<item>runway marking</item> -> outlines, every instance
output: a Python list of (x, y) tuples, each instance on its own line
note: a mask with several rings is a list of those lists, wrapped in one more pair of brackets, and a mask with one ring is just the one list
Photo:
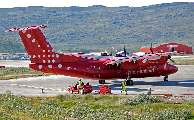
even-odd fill
[(152, 90), (155, 91), (175, 91), (173, 90)]
[(13, 85), (18, 85), (16, 84), (10, 84)]
[(60, 91), (66, 91), (68, 90), (55, 89), (51, 88), (47, 88), (34, 86), (21, 85), (15, 84), (10, 84), (13, 86), (17, 86), (24, 87), (33, 88), (40, 89), (38, 88), (43, 89), (49, 90)]
[(189, 87), (180, 87), (185, 89), (186, 88), (191, 88)]
[(180, 83), (194, 83), (194, 82), (177, 82)]

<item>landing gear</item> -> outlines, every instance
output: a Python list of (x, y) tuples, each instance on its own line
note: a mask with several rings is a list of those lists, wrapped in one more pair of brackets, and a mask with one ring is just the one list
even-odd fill
[(99, 80), (100, 85), (101, 84), (105, 84), (105, 80)]
[(168, 81), (168, 76), (167, 74), (164, 78), (164, 81)]
[(128, 85), (133, 85), (133, 80), (127, 80), (126, 83)]

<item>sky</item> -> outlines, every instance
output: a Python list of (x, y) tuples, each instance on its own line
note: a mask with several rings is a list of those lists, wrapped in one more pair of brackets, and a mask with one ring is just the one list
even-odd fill
[(53, 7), (68, 7), (73, 6), (86, 7), (96, 5), (102, 5), (108, 7), (117, 7), (121, 6), (138, 7), (147, 6), (152, 5), (164, 3), (181, 2), (194, 2), (194, 0), (5, 0), (0, 4), (0, 8), (8, 8), (19, 7), (36, 6)]

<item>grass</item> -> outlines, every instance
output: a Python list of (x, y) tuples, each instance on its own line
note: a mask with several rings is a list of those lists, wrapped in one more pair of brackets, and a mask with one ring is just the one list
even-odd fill
[(15, 68), (9, 67), (5, 68), (1, 68), (0, 71), (0, 80), (5, 80), (14, 79), (23, 78), (30, 77), (45, 76), (51, 75), (51, 73), (45, 73), (43, 74), (42, 72), (34, 70), (30, 68), (22, 67)]
[[(179, 56), (188, 56), (190, 57), (186, 57), (180, 58), (181, 57), (175, 58), (170, 58), (175, 61), (176, 65), (194, 65), (194, 55), (187, 54), (185, 55), (180, 55), (182, 54), (178, 55)], [(173, 62), (169, 60), (170, 65), (171, 64), (175, 64)]]
[[(163, 120), (172, 116), (178, 117), (182, 119), (194, 119), (194, 101), (164, 101), (160, 100), (156, 103), (147, 102), (143, 102), (139, 104), (131, 106), (130, 104), (123, 104), (124, 99), (131, 99), (133, 96), (125, 96), (103, 95), (94, 95), (90, 94), (86, 95), (60, 95), (56, 97), (33, 97), (15, 96), (9, 93), (8, 91), (6, 95), (0, 95), (0, 119), (142, 119), (147, 118), (152, 119), (156, 118), (156, 115)], [(135, 98), (140, 99), (143, 97), (136, 97)], [(142, 94), (141, 96), (147, 96)], [(160, 98), (155, 98), (158, 99)]]

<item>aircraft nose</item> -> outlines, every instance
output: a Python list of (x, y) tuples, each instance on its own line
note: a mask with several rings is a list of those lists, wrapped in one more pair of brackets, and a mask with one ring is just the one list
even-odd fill
[(171, 65), (170, 68), (172, 72), (170, 73), (172, 74), (177, 72), (178, 71), (178, 67), (177, 67), (173, 65)]

